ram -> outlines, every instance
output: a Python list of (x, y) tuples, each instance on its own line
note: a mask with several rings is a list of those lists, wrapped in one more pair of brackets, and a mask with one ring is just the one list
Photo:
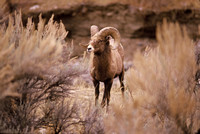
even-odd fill
[(94, 86), (95, 88), (95, 105), (97, 104), (99, 96), (99, 88), (100, 82), (104, 82), (104, 88), (105, 86), (103, 97), (101, 104), (102, 107), (104, 107), (107, 100), (107, 106), (109, 106), (110, 96), (110, 92), (114, 78), (119, 77), (121, 87), (122, 95), (123, 97), (124, 95), (124, 67), (123, 63), (124, 57), (124, 50), (122, 45), (121, 44), (119, 31), (116, 28), (112, 27), (106, 27), (102, 29), (99, 31), (98, 27), (94, 25), (92, 25), (90, 31), (91, 29), (91, 39), (88, 45), (87, 50), (89, 52), (91, 52), (90, 59), (90, 73), (92, 77)]

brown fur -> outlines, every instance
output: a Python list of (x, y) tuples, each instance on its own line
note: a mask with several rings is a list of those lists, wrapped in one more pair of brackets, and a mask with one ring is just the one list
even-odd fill
[(93, 79), (93, 83), (95, 88), (95, 105), (96, 105), (98, 100), (99, 94), (99, 86), (100, 82), (104, 82), (105, 89), (104, 92), (103, 98), (101, 104), (103, 108), (105, 106), (105, 102), (107, 99), (107, 106), (109, 105), (110, 97), (110, 91), (112, 86), (113, 80), (115, 77), (119, 76), (119, 78), (121, 86), (122, 93), (123, 95), (124, 90), (124, 86), (123, 82), (124, 78), (124, 67), (123, 63), (124, 57), (124, 51), (122, 46), (120, 43), (116, 49), (112, 49), (111, 45), (110, 44), (110, 38), (108, 37), (103, 37), (96, 36), (94, 35), (91, 39), (89, 45), (91, 45), (94, 49), (92, 53), (90, 58), (91, 62), (90, 73)]

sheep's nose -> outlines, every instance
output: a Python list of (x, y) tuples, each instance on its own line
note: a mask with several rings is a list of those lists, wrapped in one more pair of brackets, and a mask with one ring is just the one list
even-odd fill
[(90, 46), (87, 50), (87, 51), (91, 51), (92, 49)]
[(87, 49), (87, 52), (91, 52), (93, 50), (92, 46), (89, 45)]

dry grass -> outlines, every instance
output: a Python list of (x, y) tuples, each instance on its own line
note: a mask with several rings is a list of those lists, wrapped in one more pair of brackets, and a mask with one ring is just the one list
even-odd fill
[[(45, 21), (40, 17), (40, 21), (38, 24), (38, 30), (35, 29), (35, 25), (29, 17), (28, 22), (26, 28), (23, 27), (21, 18), (21, 14), (16, 14), (14, 20), (10, 15), (9, 20), (8, 28), (4, 24), (0, 28), (0, 55), (1, 85), (0, 92), (1, 90), (1, 98), (6, 95), (10, 95), (10, 91), (17, 87), (14, 86), (16, 81), (23, 78), (27, 73), (31, 75), (32, 74), (36, 74), (39, 76), (46, 71), (45, 67), (50, 66), (48, 65), (53, 64), (61, 58), (63, 44), (62, 42), (67, 34), (62, 23), (58, 24), (53, 22), (53, 16), (46, 26), (44, 25)], [(43, 77), (45, 76), (40, 76)]]
[(127, 101), (122, 108), (116, 107), (113, 108), (113, 115), (106, 119), (106, 132), (111, 133), (149, 133), (181, 133), (188, 134), (197, 132), (200, 126), (199, 89), (195, 91), (196, 84), (195, 77), (198, 67), (196, 63), (194, 51), (194, 44), (188, 36), (184, 27), (182, 28), (176, 23), (168, 23), (164, 20), (163, 25), (158, 25), (157, 32), (158, 47), (153, 50), (147, 49), (146, 55), (143, 55), (139, 52), (134, 55), (134, 69), (130, 69), (127, 79), (129, 90), (133, 99), (132, 101)]
[[(10, 16), (8, 26), (4, 25), (0, 25), (0, 73), (1, 71), (0, 80), (0, 90), (1, 94), (0, 97), (1, 101), (0, 106), (0, 133), (29, 133), (34, 131), (43, 126), (47, 126), (52, 122), (56, 124), (55, 121), (63, 119), (59, 112), (61, 112), (66, 115), (66, 111), (74, 111), (74, 107), (71, 108), (71, 104), (66, 103), (60, 100), (58, 105), (54, 107), (56, 109), (49, 109), (49, 116), (44, 115), (42, 116), (38, 116), (39, 106), (44, 105), (49, 101), (52, 103), (60, 98), (68, 96), (69, 92), (70, 78), (80, 73), (81, 69), (77, 69), (77, 67), (70, 64), (69, 60), (71, 48), (66, 44), (65, 39), (67, 33), (62, 22), (58, 23), (53, 21), (53, 15), (46, 25), (40, 14), (38, 25), (37, 23), (37, 30), (31, 18), (29, 18), (26, 27), (23, 26), (21, 13), (15, 13), (14, 17)], [(52, 116), (55, 116), (54, 120), (45, 121)], [(54, 131), (60, 131), (53, 125), (56, 130)], [(64, 118), (71, 118), (71, 116), (67, 116)], [(63, 108), (68, 108), (67, 110), (63, 110)], [(62, 105), (59, 103), (63, 102)]]

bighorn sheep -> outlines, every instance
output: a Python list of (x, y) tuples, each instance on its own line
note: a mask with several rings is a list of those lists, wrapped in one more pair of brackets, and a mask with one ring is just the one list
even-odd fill
[(112, 86), (113, 80), (115, 77), (119, 76), (119, 78), (121, 86), (122, 96), (124, 93), (124, 82), (123, 84), (124, 76), (124, 64), (123, 66), (124, 52), (123, 47), (120, 42), (120, 36), (119, 32), (116, 28), (112, 27), (106, 27), (102, 29), (99, 31), (98, 27), (94, 25), (92, 25), (90, 31), (91, 29), (91, 39), (88, 45), (87, 50), (89, 52), (91, 52), (90, 58), (91, 62), (90, 73), (92, 77), (94, 86), (95, 88), (95, 105), (97, 104), (99, 95), (99, 86), (100, 82), (104, 82), (104, 88), (105, 86), (103, 97), (101, 104), (102, 108), (103, 107), (105, 106), (105, 102), (107, 99), (107, 106), (109, 105), (110, 97), (110, 91)]

